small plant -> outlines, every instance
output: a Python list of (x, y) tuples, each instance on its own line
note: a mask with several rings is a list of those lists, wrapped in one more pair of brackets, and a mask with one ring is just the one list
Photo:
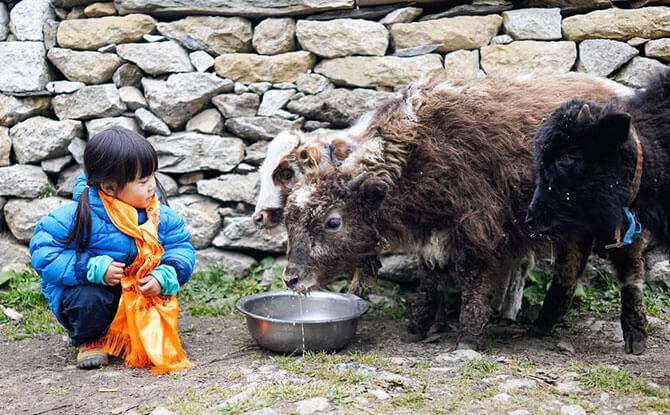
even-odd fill
[(485, 360), (467, 360), (460, 368), (460, 374), (462, 379), (469, 380), (480, 380), (490, 375), (499, 371), (501, 367), (499, 362)]
[(668, 389), (652, 387), (647, 380), (632, 377), (628, 372), (612, 367), (600, 365), (589, 365), (573, 364), (571, 369), (581, 374), (579, 381), (587, 387), (607, 392), (619, 394), (633, 393), (653, 397), (670, 397), (670, 392)]
[(527, 277), (523, 294), (523, 299), (526, 306), (537, 304), (543, 301), (550, 286), (552, 280), (552, 276), (539, 270), (534, 269), (534, 270), (529, 271)]
[(18, 322), (13, 322), (8, 319), (0, 311), (0, 332), (7, 337), (16, 340), (21, 340), (32, 335), (64, 332), (64, 330), (58, 323), (48, 308), (48, 303), (40, 291), (39, 278), (33, 269), (20, 272), (15, 271), (0, 273), (0, 287), (6, 287), (6, 291), (0, 292), (0, 304), (6, 307), (10, 307), (23, 314), (23, 319)]

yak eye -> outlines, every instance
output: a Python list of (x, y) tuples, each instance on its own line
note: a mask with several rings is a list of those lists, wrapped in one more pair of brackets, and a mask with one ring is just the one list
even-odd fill
[(340, 228), (341, 224), (341, 218), (338, 214), (337, 216), (333, 216), (328, 219), (326, 224), (329, 230), (336, 230)]
[(565, 169), (569, 168), (573, 165), (574, 161), (574, 159), (570, 154), (566, 154), (556, 160), (558, 167)]
[(294, 173), (292, 169), (283, 169), (280, 174), (281, 179), (285, 181), (287, 181), (291, 179), (293, 177)]

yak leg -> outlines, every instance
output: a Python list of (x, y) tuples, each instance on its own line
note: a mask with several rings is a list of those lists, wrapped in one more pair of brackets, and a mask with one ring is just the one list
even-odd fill
[(592, 245), (592, 238), (582, 238), (571, 243), (557, 244), (557, 256), (552, 283), (547, 293), (538, 317), (531, 328), (531, 334), (542, 336), (550, 335), (553, 328), (565, 315), (569, 309), (578, 280), (584, 270)]
[(460, 313), (460, 326), (461, 332), (457, 344), (457, 349), (476, 349), (482, 346), (484, 341), (484, 332), (493, 312), (491, 304), (493, 289), (493, 283), (496, 272), (496, 270), (501, 268), (493, 266), (483, 270), (477, 269), (464, 269), (458, 274), (461, 281), (462, 290), (461, 297), (462, 301)]
[(435, 320), (441, 299), (439, 288), (439, 274), (435, 271), (429, 270), (424, 266), (420, 266), (420, 284), (416, 294), (410, 303), (408, 309), (408, 321), (406, 341), (415, 342), (424, 339), (429, 329)]
[(610, 251), (610, 258), (615, 268), (620, 286), (622, 308), (621, 313), (621, 324), (625, 342), (626, 353), (638, 355), (643, 353), (646, 349), (647, 331), (647, 321), (643, 290), (645, 271), (644, 266), (643, 251), (646, 245), (644, 239), (633, 244)]

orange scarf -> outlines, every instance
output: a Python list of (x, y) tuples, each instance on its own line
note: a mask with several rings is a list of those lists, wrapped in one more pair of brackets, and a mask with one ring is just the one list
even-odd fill
[(108, 330), (104, 343), (104, 348), (107, 353), (117, 356), (123, 356), (127, 366), (138, 367), (154, 366), (150, 373), (157, 374), (178, 371), (192, 366), (185, 356), (180, 341), (177, 328), (179, 305), (176, 296), (166, 296), (162, 295), (147, 297), (139, 292), (138, 281), (147, 275), (159, 265), (164, 250), (158, 239), (158, 227), (160, 219), (160, 204), (155, 194), (146, 210), (148, 219), (143, 225), (138, 225), (138, 213), (135, 207), (98, 191), (106, 211), (115, 227), (125, 234), (134, 238), (137, 246), (137, 255), (133, 263), (126, 267), (121, 284), (123, 290), (116, 315)]

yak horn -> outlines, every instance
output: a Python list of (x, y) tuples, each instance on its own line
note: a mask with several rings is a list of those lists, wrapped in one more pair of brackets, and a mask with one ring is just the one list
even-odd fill
[(349, 189), (353, 191), (357, 190), (366, 179), (368, 175), (368, 173), (367, 172), (363, 172), (353, 179), (349, 181), (348, 185)]
[(587, 123), (589, 119), (591, 114), (590, 112), (590, 108), (588, 104), (584, 104), (580, 110), (577, 117), (577, 123), (580, 124), (585, 124)]

